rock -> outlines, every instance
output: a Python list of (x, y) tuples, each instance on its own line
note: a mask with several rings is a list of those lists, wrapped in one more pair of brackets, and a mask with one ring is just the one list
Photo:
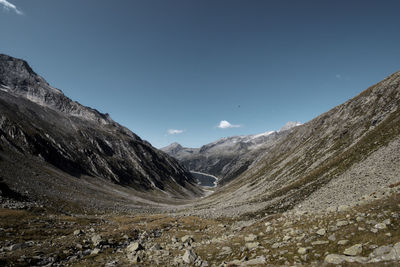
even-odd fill
[(336, 239), (336, 238), (335, 234), (331, 234), (328, 238), (328, 240), (333, 241), (337, 240)]
[(351, 262), (366, 263), (368, 259), (369, 258), (363, 257), (356, 257), (348, 256), (333, 254), (328, 254), (325, 258), (324, 262), (331, 264), (341, 264), (344, 262), (348, 262), (353, 263)]
[(98, 248), (96, 248), (92, 250), (90, 254), (92, 255), (96, 255), (100, 253), (100, 249)]
[(83, 234), (84, 232), (83, 231), (79, 229), (80, 230), (76, 230), (72, 233), (76, 236), (78, 236)]
[(266, 230), (265, 231), (266, 233), (270, 233), (273, 232), (274, 228), (271, 226), (267, 226)]
[(297, 253), (303, 255), (306, 254), (308, 252), (308, 248), (302, 247), (300, 247), (297, 252), (299, 252)]
[(369, 254), (369, 258), (372, 258), (382, 256), (390, 253), (392, 249), (392, 246), (383, 246), (379, 247), (375, 249), (374, 250), (374, 251)]
[(358, 244), (354, 245), (346, 249), (345, 249), (343, 253), (348, 256), (354, 256), (359, 255), (362, 251), (362, 244)]
[(150, 249), (150, 250), (155, 251), (160, 250), (163, 248), (158, 244), (153, 245)]
[(249, 261), (241, 262), (243, 263), (239, 265), (241, 266), (263, 266), (266, 262), (266, 258), (263, 256), (258, 256), (257, 258), (248, 260)]
[(291, 238), (291, 236), (287, 235), (285, 236), (284, 236), (282, 240), (285, 242), (290, 240)]
[(391, 220), (389, 219), (387, 219), (383, 221), (384, 224), (389, 225), (391, 224)]
[(276, 249), (276, 248), (280, 248), (282, 245), (282, 243), (278, 242), (273, 244), (272, 244), (271, 248)]
[(379, 223), (374, 226), (375, 228), (380, 230), (388, 228), (387, 227), (385, 223)]
[(251, 234), (245, 237), (245, 242), (252, 242), (256, 240), (257, 240), (257, 236), (253, 234)]
[(320, 229), (316, 232), (316, 233), (321, 236), (324, 236), (326, 233), (326, 229), (322, 229), (324, 228)]
[(14, 251), (18, 249), (20, 249), (24, 247), (24, 244), (18, 243), (20, 244), (15, 244), (11, 245), (6, 249), (9, 251)]
[(340, 240), (340, 242), (339, 240), (337, 244), (340, 245), (347, 245), (349, 242), (349, 240)]
[(182, 237), (181, 240), (182, 243), (190, 243), (194, 242), (193, 238), (191, 237), (193, 236), (187, 235), (186, 235)]
[(340, 264), (344, 262), (345, 260), (345, 256), (341, 255), (333, 254), (329, 254), (325, 257), (325, 261), (326, 263), (335, 264)]
[(388, 254), (381, 256), (381, 259), (387, 261), (392, 260), (392, 261), (396, 260), (400, 260), (400, 242), (399, 242), (397, 243), (396, 243)]
[(250, 250), (256, 248), (260, 245), (259, 242), (250, 242), (245, 244), (246, 248), (248, 248)]
[(141, 262), (141, 259), (139, 255), (133, 254), (128, 254), (128, 256), (127, 256), (130, 263), (137, 264), (137, 263)]
[(356, 216), (356, 221), (359, 222), (361, 222), (365, 220), (365, 218), (364, 217), (358, 216), (357, 218)]
[(337, 221), (336, 226), (339, 227), (348, 225), (348, 222), (346, 221)]
[(126, 249), (128, 253), (129, 252), (135, 252), (141, 250), (145, 249), (144, 248), (139, 242), (132, 242), (131, 244), (130, 242), (130, 246), (129, 244)]
[(194, 252), (194, 251), (190, 249), (191, 250), (186, 250), (183, 256), (182, 255), (182, 259), (185, 263), (190, 264), (195, 262), (197, 258), (197, 256)]
[(313, 246), (318, 245), (325, 245), (329, 243), (329, 241), (315, 241), (311, 243)]
[(101, 236), (97, 234), (98, 235), (93, 235), (91, 239), (92, 242), (94, 246), (98, 246), (102, 244), (103, 243), (105, 242), (103, 241)]

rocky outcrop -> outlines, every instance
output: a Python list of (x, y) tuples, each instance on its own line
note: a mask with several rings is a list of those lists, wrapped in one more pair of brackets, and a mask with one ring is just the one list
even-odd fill
[(41, 77), (36, 74), (25, 61), (0, 54), (0, 157), (7, 157), (7, 153), (17, 153), (21, 155), (30, 155), (42, 160), (71, 175), (78, 177), (85, 175), (106, 179), (118, 184), (134, 188), (140, 191), (156, 190), (166, 192), (178, 196), (187, 196), (199, 194), (199, 190), (195, 187), (193, 177), (174, 159), (156, 149), (126, 128), (113, 121), (109, 115), (101, 113), (94, 109), (86, 107), (68, 98), (59, 90), (52, 87)]

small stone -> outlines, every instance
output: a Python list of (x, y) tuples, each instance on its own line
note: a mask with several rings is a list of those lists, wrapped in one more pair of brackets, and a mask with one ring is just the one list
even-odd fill
[(76, 230), (72, 233), (76, 236), (78, 236), (83, 234), (83, 231), (79, 229), (80, 230)]
[(335, 234), (331, 234), (328, 238), (328, 240), (332, 241), (336, 241), (336, 237)]
[(306, 254), (308, 252), (308, 248), (302, 247), (300, 247), (297, 252), (299, 252), (297, 253), (303, 255)]
[(190, 249), (191, 250), (186, 250), (183, 256), (182, 255), (182, 259), (185, 263), (190, 264), (195, 262), (197, 258), (197, 256), (194, 252), (194, 251)]
[(97, 235), (92, 236), (91, 240), (94, 246), (98, 246), (100, 245), (105, 241), (103, 241), (101, 236), (97, 234)]
[(379, 230), (386, 229), (387, 227), (385, 223), (379, 223), (374, 226), (374, 227)]
[(266, 230), (264, 231), (267, 233), (269, 233), (273, 231), (275, 229), (271, 226), (267, 226)]
[(364, 217), (358, 216), (357, 218), (356, 216), (356, 221), (359, 222), (361, 222), (365, 220), (365, 218)]
[(337, 221), (336, 226), (339, 227), (348, 225), (348, 222), (346, 221)]
[(248, 242), (250, 243), (246, 243), (245, 246), (250, 250), (258, 247), (260, 243), (258, 242)]
[(191, 237), (193, 236), (187, 235), (183, 236), (181, 239), (182, 243), (190, 243), (194, 242), (193, 238)]
[(135, 252), (141, 250), (143, 250), (144, 249), (142, 245), (138, 242), (132, 242), (131, 244), (127, 246), (126, 250), (129, 252)]
[(339, 240), (337, 244), (340, 245), (347, 245), (349, 242), (349, 240), (340, 240), (340, 242)]
[(141, 260), (141, 259), (139, 255), (129, 254), (128, 255), (128, 259), (130, 263), (136, 264), (142, 261)]
[(346, 249), (345, 249), (343, 253), (348, 256), (354, 256), (359, 255), (362, 251), (362, 244), (358, 244), (354, 245)]
[(325, 245), (329, 243), (329, 241), (315, 241), (311, 243), (313, 246), (318, 245)]
[(322, 229), (324, 228), (320, 229), (316, 232), (316, 233), (321, 236), (324, 236), (326, 233), (326, 229)]
[(245, 242), (251, 242), (257, 240), (257, 236), (253, 234), (251, 234), (245, 237)]
[(96, 248), (92, 250), (90, 254), (92, 255), (96, 255), (100, 253), (100, 249), (98, 248)]

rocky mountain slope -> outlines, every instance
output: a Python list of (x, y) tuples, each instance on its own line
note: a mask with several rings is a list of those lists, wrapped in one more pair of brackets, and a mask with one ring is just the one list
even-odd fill
[(199, 148), (183, 148), (179, 143), (174, 143), (161, 149), (162, 150), (175, 158), (190, 170), (211, 174), (219, 178), (218, 184), (223, 185), (232, 180), (248, 169), (272, 146), (282, 138), (286, 137), (294, 127), (301, 125), (299, 122), (288, 122), (278, 131), (270, 131), (259, 134), (239, 136), (226, 137), (205, 145)]
[(267, 153), (258, 162), (236, 179), (220, 189), (203, 202), (204, 207), (212, 206), (222, 215), (239, 215), (245, 213), (249, 216), (264, 216), (264, 214), (288, 210), (293, 208), (311, 210), (334, 208), (344, 204), (348, 205), (358, 203), (363, 195), (369, 195), (380, 188), (399, 181), (400, 165), (400, 157), (398, 153), (400, 145), (400, 72), (396, 72), (377, 84), (372, 86), (357, 96), (310, 121), (296, 128), (269, 148)]
[[(69, 99), (59, 90), (52, 87), (41, 77), (35, 73), (25, 61), (5, 55), (0, 55), (0, 175), (9, 186), (19, 187), (23, 184), (30, 185), (38, 191), (34, 184), (41, 179), (44, 184), (52, 182), (57, 177), (97, 177), (135, 190), (139, 192), (157, 191), (167, 196), (186, 197), (199, 195), (200, 191), (196, 186), (193, 178), (177, 161), (166, 154), (156, 149), (126, 128), (113, 121), (109, 115), (101, 113), (94, 109), (86, 107)], [(28, 165), (35, 165), (27, 169)], [(49, 176), (49, 168), (52, 172)]]

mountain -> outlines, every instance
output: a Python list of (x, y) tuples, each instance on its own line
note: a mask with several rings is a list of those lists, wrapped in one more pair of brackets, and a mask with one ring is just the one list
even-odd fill
[[(43, 185), (38, 187), (35, 182), (36, 177), (48, 176), (48, 180), (43, 180), (44, 186), (52, 181), (53, 177), (96, 177), (141, 192), (155, 191), (176, 197), (186, 197), (199, 195), (200, 191), (195, 185), (195, 181), (191, 174), (174, 159), (162, 152), (156, 149), (126, 128), (113, 121), (108, 114), (103, 114), (96, 110), (82, 105), (68, 98), (58, 89), (52, 87), (41, 77), (35, 73), (25, 61), (5, 55), (0, 55), (0, 161), (1, 171), (0, 176), (13, 187), (20, 187), (25, 184), (27, 190), (39, 191), (43, 189)], [(49, 175), (49, 168), (54, 172)]]
[(285, 211), (295, 208), (301, 210), (321, 210), (337, 207), (341, 205), (353, 205), (362, 199), (378, 191), (383, 187), (387, 188), (400, 181), (400, 156), (398, 152), (400, 148), (400, 72), (396, 72), (380, 82), (372, 86), (355, 97), (306, 123), (295, 128), (286, 135), (272, 144), (253, 165), (230, 183), (220, 188), (212, 195), (201, 203), (202, 207), (219, 207), (212, 212), (231, 216), (246, 213), (250, 217)]
[(226, 137), (205, 145), (200, 148), (185, 148), (176, 143), (160, 149), (177, 159), (189, 170), (211, 174), (219, 178), (218, 185), (222, 185), (232, 180), (248, 169), (253, 163), (275, 143), (282, 138), (288, 135), (293, 128), (302, 124), (298, 122), (288, 122), (278, 131), (270, 131), (258, 134), (250, 135)]

